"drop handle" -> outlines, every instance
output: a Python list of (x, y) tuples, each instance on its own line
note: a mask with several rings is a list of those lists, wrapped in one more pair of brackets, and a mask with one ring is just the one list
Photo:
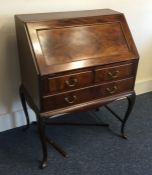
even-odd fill
[(115, 93), (117, 91), (118, 87), (116, 85), (111, 88), (106, 88), (107, 91), (111, 94)]
[(72, 104), (77, 100), (77, 98), (74, 94), (71, 99), (71, 96), (70, 98), (68, 97), (64, 98), (67, 103)]
[(118, 75), (119, 71), (118, 70), (114, 72), (110, 72), (110, 71), (107, 73), (108, 77), (113, 79), (114, 78), (118, 78)]
[(66, 80), (65, 83), (67, 85), (70, 87), (72, 87), (76, 86), (77, 82), (78, 84), (78, 79), (75, 78), (71, 80)]

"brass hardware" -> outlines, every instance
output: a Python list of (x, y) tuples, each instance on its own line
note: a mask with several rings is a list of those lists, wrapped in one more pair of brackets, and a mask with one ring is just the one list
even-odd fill
[[(72, 99), (70, 98), (70, 99), (68, 97), (64, 98), (67, 103), (72, 104), (75, 102), (76, 99), (78, 98), (74, 95), (74, 96), (72, 96)], [(71, 99), (71, 100), (70, 99)]]
[(108, 77), (112, 79), (114, 78), (118, 78), (118, 75), (116, 75), (120, 72), (118, 70), (114, 72), (115, 73), (109, 72), (107, 73)]
[(106, 88), (107, 91), (111, 94), (115, 93), (117, 90), (118, 89), (116, 85), (112, 88)]
[(78, 83), (78, 79), (75, 78), (71, 80), (67, 80), (65, 81), (66, 85), (70, 86), (68, 87), (73, 87)]

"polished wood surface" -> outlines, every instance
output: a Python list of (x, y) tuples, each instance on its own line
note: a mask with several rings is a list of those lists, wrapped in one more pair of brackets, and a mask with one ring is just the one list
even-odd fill
[(64, 75), (51, 78), (48, 78), (48, 84), (46, 88), (47, 88), (48, 93), (52, 93), (70, 90), (78, 88), (85, 87), (91, 85), (92, 85), (93, 79), (94, 78), (93, 75), (92, 71), (82, 71), (84, 72), (74, 73), (66, 74)]
[[(134, 87), (136, 76), (139, 56), (134, 42), (125, 18), (124, 14), (108, 9), (104, 9), (100, 10), (97, 10), (70, 12), (31, 14), (16, 15), (15, 18), (21, 73), (20, 97), (26, 117), (27, 122), (27, 126), (29, 126), (29, 118), (26, 103), (26, 101), (36, 114), (40, 139), (42, 145), (43, 157), (41, 164), (41, 169), (47, 166), (47, 144), (48, 140), (45, 134), (45, 124), (47, 119), (56, 115), (61, 115), (69, 113), (98, 109), (104, 105), (122, 123), (121, 128), (121, 137), (126, 138), (124, 127), (132, 109), (135, 101), (135, 96)], [(109, 103), (124, 97), (128, 99), (128, 107), (125, 115), (123, 119), (113, 112), (107, 105)], [(49, 141), (57, 150), (65, 156), (65, 152), (56, 144), (52, 141)]]
[(79, 111), (85, 102), (93, 103), (92, 101), (99, 98), (104, 99), (111, 97), (115, 100), (116, 99), (115, 95), (123, 93), (127, 94), (133, 90), (138, 62), (138, 53), (126, 21), (123, 14), (112, 10), (105, 9), (101, 10), (56, 13), (21, 15), (15, 16), (19, 52), (21, 69), (22, 83), (35, 103), (38, 110), (43, 113), (51, 110), (51, 114), (56, 113), (55, 109), (59, 109), (64, 112), (69, 111), (68, 107), (74, 106), (78, 105)]
[(120, 64), (116, 66), (112, 66), (107, 68), (99, 68), (95, 70), (95, 82), (106, 82), (110, 81), (117, 80), (129, 77), (134, 77), (136, 75), (136, 71), (137, 63), (135, 62), (127, 64)]
[(117, 55), (121, 53), (128, 53), (129, 49), (124, 35), (122, 31), (121, 24), (117, 22), (113, 23), (98, 24), (92, 24), (84, 26), (64, 26), (64, 28), (59, 28), (51, 29), (51, 27), (47, 29), (41, 29), (37, 31), (37, 35), (41, 46), (42, 54), (44, 55), (45, 63), (47, 66), (66, 63), (73, 62), (81, 60), (94, 59), (98, 58), (102, 59), (102, 57), (111, 56)]
[(59, 20), (74, 18), (81, 18), (97, 16), (114, 15), (120, 14), (121, 13), (110, 9), (98, 9), (96, 10), (92, 10), (76, 11), (59, 12), (40, 13), (28, 14), (24, 14), (16, 15), (20, 20), (28, 23), (29, 22), (35, 22), (46, 21), (55, 20)]
[[(71, 17), (65, 12), (62, 19), (53, 18), (54, 14), (50, 13), (50, 20), (42, 20), (45, 19), (45, 14), (42, 15), (42, 19), (37, 22), (33, 21), (34, 16), (37, 18), (37, 15), (28, 15), (24, 15), (16, 16), (16, 21), (22, 21), (27, 32), (27, 36), (30, 40), (29, 44), (33, 50), (33, 56), (34, 61), (37, 65), (40, 74), (44, 75), (83, 68), (92, 66), (101, 65), (122, 61), (134, 59), (138, 59), (138, 54), (126, 21), (124, 15), (121, 13), (116, 13), (110, 10), (106, 10), (106, 16), (105, 11), (97, 10), (98, 11), (82, 12), (75, 12), (73, 18)], [(23, 16), (29, 18), (28, 22), (23, 20)], [(49, 14), (46, 14), (47, 19)], [(90, 14), (87, 16), (88, 12)], [(31, 20), (30, 22), (30, 16), (31, 16)]]
[(128, 78), (130, 79), (125, 79), (104, 84), (94, 86), (72, 91), (66, 93), (56, 94), (58, 95), (44, 96), (43, 99), (43, 109), (44, 111), (48, 111), (51, 109), (55, 109), (59, 108), (68, 107), (72, 105), (80, 104), (86, 102), (100, 98), (102, 98), (110, 96), (117, 94), (119, 94), (125, 91), (131, 91), (133, 90), (134, 82), (134, 78)]

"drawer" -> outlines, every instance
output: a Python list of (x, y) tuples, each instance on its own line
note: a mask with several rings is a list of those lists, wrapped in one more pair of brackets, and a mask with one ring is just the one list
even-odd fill
[(101, 68), (100, 70), (100, 68), (95, 70), (95, 82), (98, 83), (103, 82), (107, 82), (109, 81), (121, 79), (131, 77), (135, 75), (137, 65), (135, 64), (137, 63), (128, 63), (130, 64), (125, 64), (117, 66), (110, 67), (106, 68)]
[(52, 93), (65, 91), (72, 90), (79, 88), (85, 87), (91, 85), (93, 82), (93, 75), (92, 71), (85, 71), (87, 72), (76, 73), (74, 74), (64, 75), (52, 78), (48, 78), (48, 82), (47, 84), (48, 88), (46, 89), (48, 89), (48, 93)]
[(134, 87), (134, 78), (127, 78), (129, 79), (115, 81), (111, 83), (107, 83), (97, 87), (96, 92), (97, 99), (99, 96), (99, 98), (102, 97), (106, 97), (121, 93), (124, 93), (128, 91), (132, 91)]
[(129, 78), (129, 79), (117, 81), (111, 83), (101, 84), (103, 85), (98, 85), (87, 88), (82, 89), (56, 95), (48, 96), (43, 97), (42, 104), (43, 111), (47, 111), (70, 106), (86, 102), (90, 101), (95, 99), (102, 98), (110, 96), (121, 93), (124, 93), (128, 91), (132, 91), (134, 86), (134, 78)]
[(43, 97), (42, 107), (44, 111), (48, 111), (54, 109), (66, 107), (74, 105), (85, 102), (89, 101), (93, 99), (95, 95), (94, 96), (95, 90), (94, 92), (94, 87), (89, 87), (91, 88), (86, 88), (79, 90), (73, 91), (66, 93), (61, 93), (63, 94), (49, 96)]

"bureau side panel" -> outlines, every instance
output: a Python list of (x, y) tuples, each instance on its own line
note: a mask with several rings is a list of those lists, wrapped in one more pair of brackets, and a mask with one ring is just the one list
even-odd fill
[(17, 16), (15, 16), (16, 30), (17, 39), (19, 56), (20, 67), (21, 75), (21, 81), (29, 95), (38, 109), (40, 109), (40, 105), (39, 88), (39, 72), (33, 58), (32, 50), (30, 46), (30, 41), (28, 37), (28, 32), (27, 34), (25, 23), (24, 23), (17, 18)]

